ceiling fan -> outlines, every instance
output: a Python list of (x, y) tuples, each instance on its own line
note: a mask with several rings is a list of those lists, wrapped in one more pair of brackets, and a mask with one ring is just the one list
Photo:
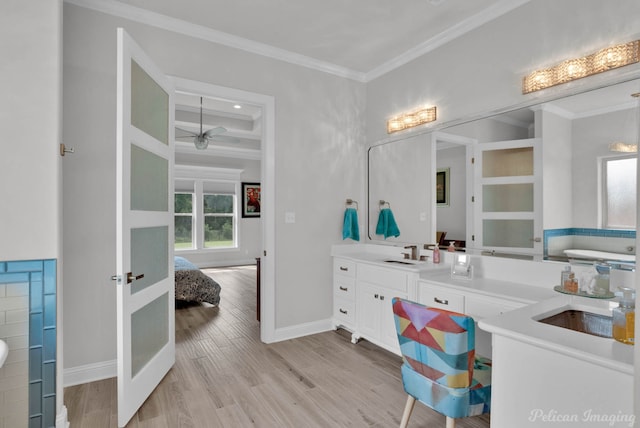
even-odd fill
[(210, 141), (216, 141), (237, 142), (238, 138), (220, 135), (226, 133), (227, 129), (221, 126), (215, 127), (204, 132), (203, 131), (203, 97), (200, 97), (200, 132), (198, 133), (176, 127), (176, 130), (189, 135), (177, 136), (176, 139), (193, 139), (196, 149), (203, 150), (207, 148)]

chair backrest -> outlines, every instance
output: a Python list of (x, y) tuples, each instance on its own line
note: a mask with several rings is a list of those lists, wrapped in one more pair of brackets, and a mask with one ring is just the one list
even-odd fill
[(433, 381), (451, 388), (466, 388), (472, 384), (475, 355), (475, 324), (473, 319), (463, 314), (425, 306), (421, 304), (396, 297), (392, 300), (396, 329), (404, 362), (410, 368)]

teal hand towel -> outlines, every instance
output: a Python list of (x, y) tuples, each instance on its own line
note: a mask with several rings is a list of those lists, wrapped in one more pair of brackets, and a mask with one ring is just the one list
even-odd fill
[(343, 225), (343, 239), (351, 238), (356, 241), (359, 241), (359, 231), (357, 210), (354, 208), (347, 208), (345, 211)]
[(388, 208), (384, 208), (380, 210), (379, 217), (376, 229), (376, 234), (383, 235), (386, 240), (389, 236), (398, 237), (400, 234), (400, 232), (393, 215), (392, 211)]

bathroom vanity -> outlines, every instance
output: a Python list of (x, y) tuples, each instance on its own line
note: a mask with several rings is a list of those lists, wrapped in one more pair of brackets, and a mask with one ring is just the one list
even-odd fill
[(559, 422), (571, 422), (576, 426), (631, 426), (629, 418), (633, 417), (633, 347), (617, 342), (611, 338), (600, 337), (539, 321), (556, 314), (571, 310), (609, 317), (616, 302), (575, 296), (558, 295), (553, 298), (506, 313), (502, 316), (481, 320), (478, 326), (492, 334), (493, 357), (491, 425), (499, 427), (522, 426), (540, 427), (549, 426), (551, 421)]
[[(452, 279), (450, 270), (452, 253), (444, 253), (440, 264), (402, 259), (402, 247), (360, 244), (333, 247), (334, 267), (334, 306), (333, 327), (350, 330), (355, 344), (361, 337), (399, 355), (391, 304), (392, 297), (403, 297), (428, 305), (471, 315), (476, 322), (476, 349), (479, 354), (493, 359), (491, 427), (549, 426), (551, 422), (575, 421), (575, 426), (629, 426), (629, 418), (633, 416), (633, 346), (625, 345), (607, 337), (600, 337), (541, 321), (568, 310), (608, 317), (617, 301), (560, 294), (552, 289), (558, 282), (563, 263), (529, 261), (476, 255), (471, 259), (475, 272), (473, 279)], [(607, 425), (613, 416), (618, 418), (614, 425)]]
[(429, 261), (407, 260), (402, 258), (400, 247), (389, 247), (369, 245), (334, 246), (333, 273), (333, 329), (344, 328), (352, 333), (352, 342), (356, 344), (359, 339), (363, 338), (381, 347), (399, 355), (400, 351), (396, 334), (391, 303), (393, 296), (416, 300), (416, 288), (421, 272), (447, 269), (444, 264), (434, 264)]

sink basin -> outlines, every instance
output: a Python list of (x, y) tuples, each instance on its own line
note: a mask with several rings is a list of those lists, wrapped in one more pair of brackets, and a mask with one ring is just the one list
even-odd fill
[(7, 343), (0, 339), (0, 367), (2, 367), (7, 357), (8, 353), (8, 348)]
[(612, 317), (583, 311), (570, 309), (548, 317), (543, 319), (538, 320), (539, 322), (580, 332), (596, 336), (612, 338)]
[(390, 259), (392, 260), (384, 260), (385, 263), (390, 263), (408, 265), (415, 265), (416, 263), (416, 262), (400, 260), (396, 260)]

